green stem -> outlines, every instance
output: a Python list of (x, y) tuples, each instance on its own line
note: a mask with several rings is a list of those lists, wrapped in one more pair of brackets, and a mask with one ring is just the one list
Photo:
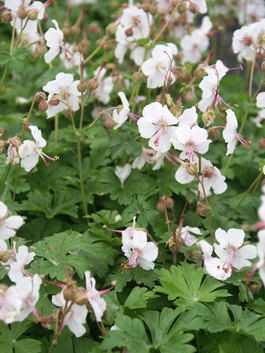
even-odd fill
[(15, 180), (13, 192), (13, 196), (12, 198), (14, 202), (16, 197), (16, 192), (19, 179), (20, 173), (20, 165), (17, 165), (16, 175), (15, 176)]
[(7, 168), (6, 171), (5, 175), (2, 181), (0, 189), (0, 193), (2, 196), (2, 193), (4, 189), (6, 181), (8, 177), (9, 173), (11, 169), (11, 164), (9, 163)]
[(102, 48), (99, 46), (84, 60), (83, 65), (84, 63), (84, 65), (90, 61)]
[(8, 65), (6, 64), (4, 68), (4, 69), (0, 85), (0, 91), (1, 91), (6, 77), (8, 69)]
[(240, 206), (248, 196), (255, 187), (261, 180), (263, 176), (263, 175), (262, 171), (254, 180), (249, 187), (232, 211), (230, 215), (227, 219), (225, 224), (227, 223), (229, 219), (233, 216), (235, 212)]
[(255, 51), (254, 56), (252, 62), (250, 74), (249, 85), (249, 95), (251, 99), (252, 96), (252, 92), (253, 80), (255, 67), (256, 59), (256, 53)]
[(82, 201), (83, 207), (83, 211), (86, 216), (88, 215), (87, 202), (85, 193), (84, 182), (83, 172), (82, 159), (82, 154), (81, 137), (80, 133), (76, 128), (76, 127), (73, 116), (72, 118), (71, 116), (71, 120), (73, 128), (75, 133), (77, 146), (77, 150), (78, 166), (79, 175), (80, 185), (80, 190)]
[(58, 114), (55, 115), (54, 128), (54, 142), (57, 143), (58, 143), (59, 127), (59, 118)]

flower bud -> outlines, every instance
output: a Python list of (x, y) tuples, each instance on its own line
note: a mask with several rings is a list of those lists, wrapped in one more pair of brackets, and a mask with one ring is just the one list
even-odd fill
[(63, 296), (66, 301), (73, 301), (76, 289), (76, 288), (71, 285), (67, 286), (67, 287), (63, 289)]
[(27, 17), (28, 13), (24, 5), (20, 5), (17, 12), (17, 17), (23, 20), (24, 19)]
[(59, 98), (57, 98), (59, 97), (55, 95), (49, 100), (48, 104), (53, 106), (57, 106), (60, 102)]
[(6, 251), (0, 252), (0, 262), (5, 263), (10, 259), (12, 255), (12, 251), (8, 250)]
[[(185, 3), (183, 2), (182, 2), (177, 6), (177, 10), (179, 14), (184, 14), (186, 12), (187, 8)], [(174, 7), (172, 6), (171, 13), (174, 9)]]
[(99, 35), (101, 31), (99, 26), (95, 23), (93, 23), (89, 25), (88, 28), (89, 33), (92, 33), (98, 36)]
[(209, 207), (206, 205), (200, 202), (198, 202), (197, 205), (196, 209), (196, 213), (200, 215), (200, 216), (207, 217), (210, 213)]
[(215, 112), (212, 110), (211, 109), (207, 110), (204, 114), (203, 112), (203, 116), (202, 118), (205, 125), (206, 126), (208, 126), (212, 124), (213, 122), (214, 124), (215, 118)]
[(90, 46), (90, 43), (88, 39), (87, 38), (83, 38), (80, 43), (80, 49), (79, 49), (81, 53), (85, 55), (88, 51)]
[(259, 140), (259, 148), (261, 149), (265, 147), (265, 139), (263, 138)]
[(185, 96), (185, 99), (187, 103), (191, 103), (196, 99), (196, 95), (194, 91), (192, 90), (188, 92), (187, 92)]
[(113, 22), (109, 24), (106, 28), (106, 33), (109, 35), (114, 35), (116, 31), (117, 26), (115, 22)]
[(165, 208), (165, 202), (163, 197), (160, 197), (157, 203), (156, 208), (160, 213), (163, 213)]
[(193, 249), (187, 253), (186, 254), (190, 260), (197, 261), (201, 260), (202, 258), (202, 253), (197, 249)]
[(194, 73), (194, 75), (196, 79), (200, 79), (204, 76), (206, 72), (205, 71), (205, 66), (203, 64), (199, 64), (195, 70)]
[(70, 27), (70, 33), (74, 35), (75, 36), (79, 35), (80, 33), (80, 27), (77, 25), (73, 25), (75, 26)]
[(35, 95), (35, 99), (40, 102), (40, 101), (45, 100), (46, 100), (46, 94), (43, 92), (37, 92)]
[(189, 5), (189, 11), (194, 14), (198, 11), (198, 7), (196, 6), (197, 5), (191, 2)]
[(80, 287), (78, 287), (75, 292), (74, 294), (73, 301), (75, 303), (79, 305), (84, 305), (88, 303), (87, 295), (86, 294), (86, 290), (84, 288)]
[(48, 103), (44, 100), (43, 100), (39, 102), (38, 109), (40, 112), (44, 112), (47, 111), (48, 107)]
[(64, 109), (64, 113), (67, 118), (72, 118), (74, 114), (73, 110), (69, 108), (65, 110)]
[(170, 209), (172, 209), (174, 206), (174, 200), (172, 198), (165, 196), (165, 206)]
[(115, 124), (112, 118), (110, 117), (108, 117), (105, 121), (104, 125), (106, 129), (111, 129), (114, 125)]
[(188, 163), (185, 163), (186, 168), (187, 172), (191, 175), (196, 175), (198, 171), (197, 172), (197, 168), (196, 165), (194, 165), (190, 163), (186, 162)]
[(213, 140), (217, 139), (219, 135), (219, 131), (218, 128), (210, 128), (208, 131), (208, 135), (209, 139)]
[(81, 80), (77, 86), (78, 91), (82, 93), (83, 93), (85, 92), (87, 87), (86, 88), (86, 84), (84, 80)]
[(98, 87), (98, 81), (95, 77), (94, 79), (89, 80), (88, 85), (90, 91), (93, 91), (97, 89)]
[(38, 13), (37, 9), (32, 9), (28, 11), (27, 15), (28, 19), (33, 21), (37, 20), (38, 14)]
[(13, 17), (11, 11), (7, 10), (4, 10), (1, 15), (1, 19), (3, 23), (10, 23), (12, 21)]

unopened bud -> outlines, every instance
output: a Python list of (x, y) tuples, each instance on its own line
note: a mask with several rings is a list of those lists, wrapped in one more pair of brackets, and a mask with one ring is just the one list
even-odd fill
[(157, 201), (156, 209), (161, 213), (163, 213), (165, 209), (165, 202), (163, 198), (164, 197), (160, 197), (158, 203)]
[(12, 21), (13, 17), (11, 11), (7, 10), (4, 10), (1, 15), (1, 19), (3, 23), (10, 23)]
[(91, 79), (88, 83), (89, 90), (92, 91), (96, 90), (98, 87), (98, 81), (95, 77), (94, 79)]
[(185, 166), (188, 173), (189, 174), (193, 176), (197, 174), (198, 170), (197, 172), (197, 168), (196, 165), (190, 164), (192, 163), (187, 162), (186, 164), (185, 162)]
[(112, 35), (115, 34), (117, 26), (115, 22), (113, 22), (109, 24), (106, 28), (106, 32), (108, 35)]
[(196, 99), (196, 95), (194, 91), (192, 90), (188, 92), (187, 92), (185, 96), (185, 99), (187, 103), (191, 103)]
[(101, 30), (100, 31), (100, 27), (95, 23), (93, 23), (89, 25), (88, 28), (89, 33), (92, 33), (98, 36), (99, 35)]
[(59, 97), (55, 95), (49, 100), (48, 104), (52, 106), (57, 106), (60, 102)]
[(197, 261), (201, 260), (202, 258), (202, 253), (197, 249), (193, 249), (187, 253), (186, 254), (190, 260)]
[(200, 216), (207, 217), (210, 213), (209, 207), (206, 205), (200, 202), (197, 203), (196, 213), (200, 215)]
[(34, 21), (36, 20), (38, 16), (38, 12), (37, 9), (32, 9), (28, 11), (27, 15), (28, 19)]
[(72, 301), (74, 298), (76, 288), (75, 288), (71, 285), (67, 286), (67, 287), (63, 289), (63, 296), (66, 301)]
[(205, 71), (205, 66), (203, 64), (199, 64), (195, 70), (194, 73), (194, 75), (196, 79), (200, 79), (204, 76), (206, 72)]
[(70, 28), (71, 35), (72, 33), (75, 37), (76, 36), (80, 34), (80, 26), (76, 25), (75, 25), (71, 27)]
[(87, 87), (86, 88), (86, 84), (84, 80), (81, 80), (77, 86), (78, 91), (82, 93), (83, 93), (85, 92)]
[(12, 251), (8, 250), (6, 251), (0, 252), (0, 262), (5, 263), (10, 259), (12, 255)]
[(172, 209), (174, 206), (174, 200), (172, 198), (165, 196), (165, 204), (166, 208)]
[(88, 52), (90, 45), (89, 39), (88, 41), (86, 38), (83, 38), (80, 43), (80, 52), (85, 55)]
[(40, 102), (40, 101), (45, 100), (46, 100), (46, 94), (43, 92), (37, 92), (35, 95), (35, 99)]
[(44, 112), (47, 111), (48, 107), (48, 103), (44, 100), (43, 100), (39, 102), (38, 109), (40, 112)]
[(208, 131), (208, 135), (209, 139), (213, 140), (217, 139), (219, 135), (219, 131), (218, 128), (210, 128)]
[(28, 13), (24, 5), (20, 5), (17, 12), (17, 17), (23, 20), (24, 19), (27, 17)]
[(86, 290), (84, 288), (80, 287), (78, 288), (77, 288), (74, 294), (73, 302), (79, 305), (84, 305), (88, 303), (87, 295), (86, 294)]
[(202, 118), (205, 125), (206, 126), (208, 126), (212, 124), (213, 122), (214, 124), (215, 118), (215, 113), (212, 109), (208, 110), (203, 114), (203, 118)]
[[(187, 8), (185, 3), (183, 2), (182, 2), (177, 6), (177, 10), (179, 14), (184, 14), (186, 12)], [(174, 8), (172, 8), (171, 12), (172, 12)]]
[(194, 14), (198, 11), (198, 6), (195, 5), (197, 4), (191, 3), (189, 5), (189, 11)]
[(259, 148), (261, 149), (265, 147), (265, 139), (263, 138), (264, 139), (260, 139), (259, 142)]
[(140, 7), (146, 12), (148, 12), (152, 14), (153, 15), (155, 15), (157, 12), (157, 7), (152, 3), (145, 3)]
[(72, 109), (68, 108), (69, 109), (64, 110), (64, 113), (66, 117), (71, 119), (73, 117), (74, 113)]
[(110, 117), (108, 117), (105, 121), (104, 125), (106, 129), (111, 129), (114, 125), (115, 124), (112, 118)]

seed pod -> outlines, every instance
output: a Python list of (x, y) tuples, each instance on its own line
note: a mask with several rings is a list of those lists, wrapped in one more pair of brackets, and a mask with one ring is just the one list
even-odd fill
[(78, 91), (82, 93), (84, 93), (86, 90), (87, 89), (86, 84), (84, 80), (81, 80), (77, 86)]

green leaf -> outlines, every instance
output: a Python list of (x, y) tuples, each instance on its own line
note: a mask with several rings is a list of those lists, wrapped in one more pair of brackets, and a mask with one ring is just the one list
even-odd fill
[(130, 309), (135, 309), (144, 308), (147, 306), (147, 302), (151, 295), (152, 296), (154, 297), (154, 294), (150, 291), (147, 290), (147, 288), (136, 286), (138, 287), (134, 287), (129, 295), (126, 300), (124, 304), (124, 306), (129, 308)]
[(197, 268), (193, 265), (182, 263), (182, 265), (177, 267), (175, 266), (171, 266), (170, 271), (163, 269), (157, 272), (162, 286), (156, 286), (155, 291), (162, 293), (167, 294), (169, 300), (173, 300), (177, 298), (176, 303), (179, 306), (192, 306), (202, 302), (212, 302), (216, 300), (216, 298), (222, 297), (226, 297), (230, 295), (225, 289), (218, 289), (225, 285), (209, 276), (205, 276), (203, 268)]

